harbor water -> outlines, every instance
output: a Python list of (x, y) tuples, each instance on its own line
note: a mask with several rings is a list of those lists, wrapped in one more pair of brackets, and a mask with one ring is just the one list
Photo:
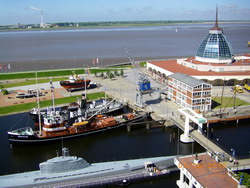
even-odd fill
[[(0, 158), (0, 173), (1, 175), (34, 170), (38, 170), (39, 166), (39, 163), (56, 156), (56, 151), (61, 149), (62, 145), (69, 148), (71, 155), (82, 157), (90, 163), (99, 162), (131, 159), (153, 157), (167, 155), (177, 155), (178, 144), (179, 142), (179, 154), (191, 154), (192, 152), (204, 152), (203, 148), (197, 144), (183, 144), (178, 141), (178, 130), (175, 128), (153, 128), (149, 130), (142, 126), (139, 126), (142, 128), (133, 129), (129, 134), (126, 128), (109, 132), (68, 140), (63, 140), (56, 143), (36, 146), (10, 148), (7, 135), (7, 131), (13, 128), (15, 129), (19, 127), (33, 126), (33, 123), (28, 113), (19, 114), (0, 117), (0, 140), (1, 138), (0, 145), (1, 149)], [(130, 187), (146, 187), (152, 185), (152, 184), (157, 187), (162, 187), (166, 183), (175, 186), (175, 182), (178, 177), (178, 173), (163, 177), (155, 180), (132, 183)]]
[[(7, 130), (28, 126), (33, 126), (33, 123), (28, 113), (19, 114), (4, 116), (0, 116), (0, 145), (1, 149), (0, 158), (0, 173), (1, 175), (34, 170), (38, 170), (38, 164), (48, 159), (56, 156), (56, 151), (61, 149), (62, 145), (69, 148), (71, 155), (82, 157), (91, 163), (108, 161), (121, 160), (169, 155), (175, 155), (178, 153), (183, 155), (206, 151), (197, 143), (191, 144), (185, 144), (178, 141), (178, 133), (181, 134), (183, 132), (175, 128), (153, 128), (149, 130), (142, 126), (128, 133), (126, 128), (109, 132), (68, 140), (63, 140), (56, 143), (36, 146), (10, 148), (7, 135)], [(249, 145), (250, 139), (247, 135), (250, 129), (249, 125), (247, 121), (241, 121), (237, 126), (233, 122), (226, 125), (213, 125), (214, 139), (222, 146), (230, 151), (230, 147), (236, 150), (236, 157), (250, 157), (249, 152), (250, 150)], [(150, 187), (148, 186), (161, 187), (168, 185), (171, 187), (175, 187), (176, 181), (179, 177), (179, 173), (173, 173), (173, 174), (153, 180), (134, 182), (129, 186), (134, 187)]]

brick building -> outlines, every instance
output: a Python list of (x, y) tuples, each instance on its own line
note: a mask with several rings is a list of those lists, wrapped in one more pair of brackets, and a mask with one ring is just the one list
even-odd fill
[(194, 110), (204, 111), (211, 110), (211, 105), (212, 101), (211, 97), (212, 85), (203, 81), (185, 74), (179, 73), (175, 73), (168, 76), (168, 97), (182, 107), (189, 108), (193, 109)]

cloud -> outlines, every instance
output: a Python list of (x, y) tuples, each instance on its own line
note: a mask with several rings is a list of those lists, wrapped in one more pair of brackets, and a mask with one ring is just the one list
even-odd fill
[(250, 19), (250, 9), (248, 8), (242, 8), (237, 5), (233, 4), (225, 4), (220, 7), (219, 14), (220, 14), (222, 19), (242, 19), (247, 20), (245, 19)]
[(239, 8), (239, 6), (234, 4), (224, 4), (226, 5), (221, 5), (220, 8), (223, 9), (235, 9)]

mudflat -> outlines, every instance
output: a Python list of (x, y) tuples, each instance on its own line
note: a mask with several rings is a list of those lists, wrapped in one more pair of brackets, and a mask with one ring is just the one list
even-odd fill
[[(123, 46), (126, 45), (130, 55), (137, 61), (163, 59), (167, 59), (175, 57), (182, 57), (195, 56), (198, 47), (202, 40), (208, 33), (213, 24), (191, 24), (187, 25), (175, 25), (152, 27), (130, 28), (94, 29), (96, 30), (72, 30), (52, 31), (0, 32), (0, 65), (11, 64), (11, 72), (20, 71), (47, 70), (53, 69), (76, 68), (86, 66), (98, 66), (122, 63), (129, 61)], [(220, 25), (223, 29), (225, 35), (231, 43), (234, 50), (235, 54), (244, 54), (249, 53), (249, 49), (246, 45), (249, 39), (250, 23), (224, 23)], [(93, 59), (99, 58), (99, 64), (93, 64)]]

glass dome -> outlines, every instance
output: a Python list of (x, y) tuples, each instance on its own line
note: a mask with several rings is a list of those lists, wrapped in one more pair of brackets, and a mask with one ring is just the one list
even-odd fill
[(209, 33), (203, 40), (200, 45), (197, 51), (196, 55), (196, 59), (199, 60), (199, 58), (202, 62), (202, 58), (204, 62), (224, 63), (230, 61), (231, 63), (233, 56), (233, 51), (231, 45), (227, 40), (223, 33), (219, 34), (213, 34)]
[(230, 63), (233, 61), (234, 53), (233, 55), (233, 50), (229, 41), (228, 42), (225, 36), (224, 37), (223, 31), (218, 25), (218, 15), (216, 10), (216, 21), (214, 27), (213, 27), (209, 30), (209, 34), (204, 38), (199, 47), (196, 54), (196, 60), (204, 62), (215, 63)]

